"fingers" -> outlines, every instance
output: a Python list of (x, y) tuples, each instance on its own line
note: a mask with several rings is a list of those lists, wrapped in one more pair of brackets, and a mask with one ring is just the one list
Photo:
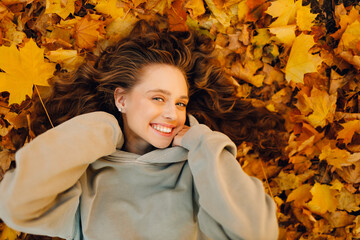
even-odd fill
[(174, 135), (176, 136), (174, 137), (172, 146), (181, 146), (181, 142), (183, 137), (185, 134), (190, 128), (190, 127), (185, 125), (177, 134), (178, 135)]

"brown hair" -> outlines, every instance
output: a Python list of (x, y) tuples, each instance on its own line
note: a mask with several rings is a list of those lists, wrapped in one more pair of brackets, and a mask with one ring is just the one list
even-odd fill
[[(254, 108), (250, 102), (240, 99), (236, 95), (236, 87), (222, 71), (215, 59), (211, 54), (214, 48), (213, 42), (207, 37), (198, 35), (192, 32), (178, 32), (160, 31), (156, 26), (152, 26), (143, 21), (139, 21), (129, 36), (103, 51), (94, 66), (85, 62), (77, 71), (66, 78), (53, 79), (50, 83), (52, 90), (51, 95), (44, 100), (45, 106), (55, 126), (77, 115), (95, 111), (105, 111), (115, 116), (122, 125), (121, 115), (115, 106), (114, 93), (116, 86), (129, 90), (135, 85), (141, 70), (147, 65), (157, 63), (169, 64), (177, 67), (185, 73), (188, 82), (190, 100), (186, 111), (195, 116), (198, 120), (211, 128), (226, 133), (237, 145), (244, 141), (251, 142), (262, 157), (275, 157), (282, 153), (285, 143), (283, 135), (278, 133), (284, 132), (283, 119), (263, 108)], [(39, 100), (35, 100), (31, 118), (31, 127), (35, 134), (40, 134), (51, 127)]]

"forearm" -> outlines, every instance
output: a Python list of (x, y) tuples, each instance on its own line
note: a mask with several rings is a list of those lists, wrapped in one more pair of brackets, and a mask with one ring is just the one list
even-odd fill
[[(212, 131), (204, 125), (196, 125), (189, 130), (182, 142), (183, 146), (189, 150), (189, 165), (194, 177), (195, 186), (199, 194), (199, 202), (200, 208), (199, 217), (200, 225), (203, 230), (213, 236), (221, 236), (216, 231), (223, 229), (226, 236), (235, 239), (276, 239), (278, 231), (277, 222), (275, 212), (275, 205), (271, 198), (265, 194), (262, 184), (260, 181), (245, 174), (238, 163), (235, 158), (236, 152), (236, 147), (227, 136), (221, 133)], [(211, 222), (212, 220), (221, 226), (217, 230), (214, 226), (217, 224)]]
[(102, 112), (95, 112), (78, 116), (44, 133), (25, 146), (16, 153), (16, 168), (6, 173), (0, 185), (0, 217), (4, 215), (13, 215), (19, 218), (27, 218), (34, 217), (49, 208), (59, 193), (63, 192), (73, 186), (84, 172), (89, 164), (102, 156), (108, 155), (114, 152), (119, 141), (120, 129), (115, 118), (109, 114)]

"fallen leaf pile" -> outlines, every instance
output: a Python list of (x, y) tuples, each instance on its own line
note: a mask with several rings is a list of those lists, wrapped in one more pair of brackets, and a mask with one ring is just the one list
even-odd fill
[[(256, 153), (252, 153), (250, 144), (244, 142), (238, 148), (238, 158), (246, 172), (263, 180), (265, 189), (277, 202), (280, 231), (279, 239), (360, 239), (360, 131), (360, 6), (355, 3), (359, 1), (271, 0), (99, 0), (1, 0), (0, 8), (0, 180), (7, 169), (15, 167), (14, 152), (33, 137), (32, 130), (28, 128), (33, 93), (44, 95), (47, 91), (47, 79), (55, 74), (73, 71), (86, 59), (93, 60), (101, 50), (126, 36), (139, 19), (156, 20), (173, 30), (184, 31), (191, 28), (212, 38), (216, 44), (216, 55), (222, 68), (238, 83), (238, 97), (251, 100), (255, 106), (264, 106), (271, 111), (281, 114), (285, 119), (289, 138), (285, 156), (265, 162)], [(27, 239), (46, 239), (14, 231), (0, 222), (0, 240)]]

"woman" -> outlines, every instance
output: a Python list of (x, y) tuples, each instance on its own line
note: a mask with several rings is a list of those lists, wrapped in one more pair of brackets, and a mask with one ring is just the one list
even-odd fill
[[(259, 152), (268, 157), (279, 152), (273, 142), (276, 136), (272, 134), (271, 128), (282, 129), (281, 120), (262, 109), (254, 109), (250, 104), (236, 98), (236, 89), (212, 62), (210, 42), (188, 33), (162, 33), (140, 21), (129, 37), (103, 52), (94, 66), (83, 64), (70, 80), (53, 82), (53, 92), (46, 102), (46, 107), (56, 127), (40, 134), (49, 128), (39, 103), (35, 106), (32, 127), (40, 135), (16, 153), (17, 168), (6, 173), (0, 185), (0, 217), (9, 226), (19, 231), (71, 239), (276, 239), (278, 232), (274, 202), (264, 191), (260, 181), (245, 174), (236, 160), (237, 146), (225, 135), (199, 123), (190, 113), (213, 129), (224, 131), (238, 143), (244, 140), (255, 140), (255, 136), (260, 136), (263, 140), (258, 142), (257, 148), (270, 147)], [(258, 128), (250, 129), (252, 124)]]

